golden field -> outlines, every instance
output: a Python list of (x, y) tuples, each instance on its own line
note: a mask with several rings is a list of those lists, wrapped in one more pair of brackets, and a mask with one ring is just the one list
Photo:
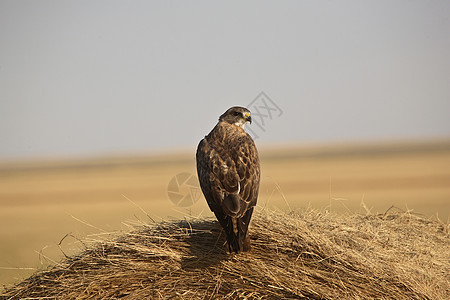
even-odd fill
[(341, 214), (307, 208), (291, 212), (281, 212), (261, 210), (253, 217), (250, 231), (251, 251), (237, 254), (228, 254), (224, 247), (225, 238), (218, 222), (212, 218), (191, 218), (163, 222), (130, 224), (129, 231), (83, 238), (83, 248), (75, 255), (68, 256), (50, 267), (39, 271), (0, 294), (1, 299), (15, 300), (24, 299), (131, 299), (365, 299), (449, 299), (450, 293), (449, 228), (447, 224), (393, 208), (383, 213), (366, 215), (354, 214)]
[[(4, 163), (0, 165), (0, 284), (11, 283), (22, 279), (42, 266), (60, 260), (64, 254), (69, 255), (79, 250), (79, 238), (88, 235), (99, 235), (128, 228), (124, 222), (128, 220), (157, 221), (188, 216), (212, 216), (202, 196), (190, 207), (179, 207), (168, 199), (168, 184), (175, 175), (182, 173), (195, 174), (194, 150), (188, 154), (161, 155), (107, 158), (84, 160), (17, 163)], [(266, 208), (284, 210), (311, 207), (341, 214), (350, 213), (368, 214), (386, 211), (392, 206), (418, 213), (447, 222), (450, 210), (450, 140), (425, 143), (373, 144), (275, 149), (269, 148), (260, 148), (262, 178), (258, 210)], [(188, 187), (181, 187), (180, 194), (190, 193)]]

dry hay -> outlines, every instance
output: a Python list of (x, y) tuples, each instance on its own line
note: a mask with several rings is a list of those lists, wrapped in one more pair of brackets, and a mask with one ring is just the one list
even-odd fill
[(448, 225), (405, 212), (391, 211), (378, 215), (337, 215), (321, 211), (308, 210), (292, 213), (267, 212), (255, 214), (251, 227), (252, 251), (248, 253), (235, 255), (225, 253), (223, 233), (214, 220), (200, 220), (169, 222), (137, 226), (129, 232), (106, 240), (83, 241), (85, 248), (79, 255), (68, 258), (47, 270), (41, 271), (3, 293), (1, 299), (137, 299), (160, 298), (197, 299), (201, 298), (290, 299), (449, 299), (450, 254)]

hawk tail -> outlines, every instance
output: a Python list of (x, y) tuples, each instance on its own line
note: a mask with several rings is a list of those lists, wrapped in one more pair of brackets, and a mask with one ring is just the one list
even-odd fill
[(251, 207), (242, 218), (229, 218), (227, 226), (224, 227), (226, 235), (228, 247), (230, 253), (234, 252), (236, 253), (245, 252), (250, 250), (250, 241), (249, 237), (247, 233), (250, 220), (253, 210)]
[(232, 252), (239, 253), (242, 251), (246, 251), (244, 245), (244, 241), (245, 237), (244, 233), (239, 231), (236, 235), (233, 231), (227, 234), (227, 241), (229, 252), (232, 253)]

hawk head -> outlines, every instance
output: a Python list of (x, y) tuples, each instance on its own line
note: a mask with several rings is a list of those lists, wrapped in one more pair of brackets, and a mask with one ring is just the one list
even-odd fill
[(247, 108), (235, 106), (230, 108), (224, 113), (219, 117), (219, 121), (223, 121), (229, 123), (229, 124), (233, 124), (242, 128), (249, 122), (250, 124), (252, 121), (250, 112)]

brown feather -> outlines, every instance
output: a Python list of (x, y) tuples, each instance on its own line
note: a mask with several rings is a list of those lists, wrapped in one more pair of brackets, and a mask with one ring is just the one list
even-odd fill
[(210, 208), (215, 214), (225, 231), (229, 249), (237, 253), (250, 247), (247, 232), (253, 208), (256, 204), (258, 195), (260, 178), (260, 167), (257, 149), (251, 137), (240, 127), (221, 120), (214, 128), (198, 145), (196, 156), (198, 177), (202, 191)]

